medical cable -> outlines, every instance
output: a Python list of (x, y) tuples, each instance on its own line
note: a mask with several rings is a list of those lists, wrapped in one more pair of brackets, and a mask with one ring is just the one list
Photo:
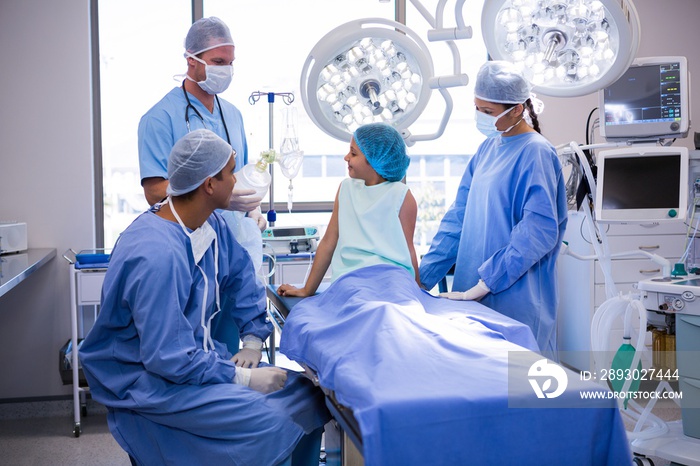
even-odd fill
[[(184, 87), (185, 82), (183, 79), (182, 87), (183, 93), (187, 102), (185, 110), (185, 119), (188, 132), (190, 131), (190, 126), (189, 111), (190, 107), (200, 119), (204, 127), (206, 128), (205, 120), (202, 115), (197, 109), (191, 102), (187, 92)], [(231, 146), (231, 142), (229, 133), (220, 102), (218, 95), (214, 95), (221, 116), (221, 120), (223, 125), (226, 136), (227, 141)]]
[[(606, 296), (610, 298), (618, 294), (612, 275), (612, 264), (609, 249), (609, 245), (605, 231), (597, 228), (594, 219), (589, 202), (581, 203), (585, 213), (585, 219), (588, 225), (590, 234), (592, 239), (591, 243), (598, 257), (600, 266), (605, 278)], [(591, 167), (581, 147), (572, 142), (570, 146), (578, 155), (589, 185), (591, 193), (595, 193), (597, 188), (596, 181), (592, 173)], [(600, 241), (593, 241), (593, 237), (598, 237)]]
[[(685, 264), (689, 254), (690, 249), (693, 244), (699, 228), (700, 226), (700, 217), (696, 222), (694, 230), (692, 224), (692, 219), (695, 217), (697, 204), (700, 199), (697, 195), (695, 195), (692, 204), (693, 205), (688, 207), (687, 218), (690, 219), (688, 225), (687, 223), (688, 228), (686, 234), (686, 247), (683, 254), (678, 262)], [(697, 186), (694, 186), (694, 189), (697, 189)]]
[(303, 281), (304, 285), (307, 281), (312, 267), (313, 259), (313, 254), (311, 253), (309, 253), (309, 261), (307, 269), (305, 273), (304, 279)]
[[(625, 330), (623, 334), (631, 340), (631, 314), (634, 309), (639, 313), (640, 329), (646, 328), (646, 310), (635, 294), (624, 296), (618, 296), (605, 301), (594, 314), (592, 322), (591, 343), (594, 367), (599, 368), (608, 368), (611, 364), (607, 356), (609, 351), (604, 342), (608, 341), (613, 321), (624, 313)], [(663, 435), (668, 432), (669, 428), (667, 423), (651, 413), (657, 399), (654, 399), (643, 408), (633, 400), (628, 400), (627, 408), (620, 409), (621, 413), (635, 421), (634, 431), (628, 433), (629, 439), (648, 439)], [(641, 356), (641, 351), (636, 351), (629, 368), (632, 373), (639, 364)], [(645, 344), (645, 332), (639, 331), (637, 335), (636, 348), (643, 348)], [(631, 377), (626, 379), (620, 391), (622, 393), (628, 392), (635, 377)], [(665, 389), (671, 391), (668, 382), (662, 381), (655, 391), (658, 393)], [(644, 428), (644, 425), (650, 423), (651, 427)]]
[[(595, 311), (591, 324), (591, 345), (594, 368), (611, 368), (611, 363), (607, 355), (608, 348), (603, 343), (609, 340), (613, 320), (624, 312), (624, 341), (632, 341), (631, 312), (636, 309), (639, 313), (640, 329), (637, 333), (637, 346), (629, 368), (632, 372), (640, 363), (641, 349), (645, 347), (645, 333), (647, 322), (646, 310), (636, 295), (623, 296), (618, 294), (612, 275), (612, 258), (625, 255), (642, 254), (662, 265), (664, 277), (670, 275), (670, 262), (666, 259), (646, 251), (632, 251), (628, 253), (610, 254), (606, 232), (598, 227), (592, 214), (590, 202), (583, 202), (582, 206), (585, 214), (585, 219), (591, 235), (591, 244), (595, 252), (594, 256), (578, 256), (569, 249), (566, 243), (561, 252), (582, 259), (597, 259), (605, 278), (607, 300)], [(619, 400), (621, 413), (636, 421), (634, 432), (627, 432), (630, 439), (640, 438), (644, 439), (657, 437), (666, 433), (669, 429), (666, 422), (650, 413), (655, 403), (648, 403), (643, 410), (639, 404), (625, 397), (628, 402), (624, 410), (622, 409), (623, 399)], [(556, 147), (559, 155), (572, 151), (577, 154), (580, 167), (590, 184), (590, 193), (594, 193), (596, 188), (589, 160), (581, 150), (596, 147), (617, 147), (625, 143), (594, 144), (582, 147), (573, 142), (567, 146)], [(621, 388), (621, 392), (628, 392), (634, 379), (633, 377), (627, 379)], [(667, 382), (661, 382), (657, 388), (657, 392), (670, 388)], [(651, 424), (647, 429), (642, 427)]]
[[(270, 269), (268, 273), (259, 273), (258, 276), (262, 281), (264, 285), (267, 280), (274, 275), (276, 268), (276, 263), (277, 261), (275, 253), (273, 249), (272, 252), (263, 252), (262, 254), (263, 258), (266, 257), (270, 260)], [(263, 249), (267, 248), (267, 243), (263, 242)]]

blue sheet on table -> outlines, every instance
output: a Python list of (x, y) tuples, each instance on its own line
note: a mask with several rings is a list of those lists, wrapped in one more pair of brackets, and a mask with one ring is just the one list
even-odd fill
[[(281, 351), (289, 358), (305, 364), (317, 372), (320, 386), (333, 391), (338, 402), (352, 410), (361, 430), (365, 465), (546, 464), (602, 465), (629, 464), (631, 460), (623, 424), (614, 400), (599, 401), (598, 407), (568, 408), (510, 408), (509, 396), (536, 398), (532, 389), (508, 392), (508, 355), (514, 351), (531, 355), (537, 360), (536, 343), (528, 327), (475, 302), (457, 302), (434, 297), (419, 288), (406, 270), (386, 265), (377, 265), (346, 274), (320, 294), (303, 300), (292, 309), (285, 322), (280, 344)], [(582, 382), (573, 380), (573, 388), (581, 388)], [(589, 382), (590, 389), (605, 390)]]

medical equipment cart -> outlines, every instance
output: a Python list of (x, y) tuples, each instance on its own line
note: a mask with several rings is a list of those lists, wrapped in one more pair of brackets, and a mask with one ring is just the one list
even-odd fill
[(85, 333), (83, 313), (85, 307), (90, 306), (94, 311), (94, 316), (96, 317), (100, 303), (102, 285), (106, 273), (109, 256), (104, 250), (88, 250), (77, 253), (69, 249), (63, 256), (70, 264), (71, 325), (71, 363), (73, 394), (74, 422), (73, 435), (78, 438), (81, 433), (81, 415), (87, 415), (86, 402), (86, 393), (90, 388), (86, 386), (80, 386), (78, 352), (80, 340), (84, 337)]

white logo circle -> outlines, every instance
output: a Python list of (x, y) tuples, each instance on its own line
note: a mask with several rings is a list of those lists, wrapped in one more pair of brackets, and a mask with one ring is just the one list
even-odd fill
[[(568, 377), (564, 369), (555, 363), (547, 361), (546, 357), (532, 364), (528, 372), (529, 381), (534, 391), (538, 398), (555, 398), (561, 395), (565, 390), (568, 384)], [(552, 390), (552, 380), (556, 380), (556, 387)], [(542, 384), (538, 383), (541, 379)]]

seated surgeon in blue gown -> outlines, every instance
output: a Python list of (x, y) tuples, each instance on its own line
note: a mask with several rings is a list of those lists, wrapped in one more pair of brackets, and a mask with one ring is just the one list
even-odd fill
[(554, 148), (541, 134), (531, 95), (531, 86), (515, 66), (505, 61), (489, 61), (482, 66), (477, 75), (474, 98), (477, 128), (487, 137), (470, 160), (460, 183), (455, 201), (445, 214), (428, 252), (421, 261), (419, 273), (423, 286), (430, 290), (454, 266), (453, 291), (443, 295), (452, 299), (475, 300), (505, 315), (528, 325), (535, 336), (541, 351), (556, 359), (556, 312), (558, 299), (555, 266), (567, 220), (567, 208), (565, 188), (561, 166)]
[[(322, 428), (329, 419), (322, 392), (305, 376), (261, 363), (262, 342), (273, 330), (266, 317), (264, 285), (257, 279), (250, 257), (235, 239), (217, 209), (227, 207), (235, 181), (235, 154), (230, 145), (210, 130), (202, 129), (189, 132), (174, 145), (168, 163), (168, 198), (138, 217), (121, 235), (113, 251), (102, 291), (101, 312), (80, 349), (80, 359), (94, 399), (108, 407), (108, 424), (115, 439), (139, 465), (318, 465)], [(224, 344), (211, 337), (211, 319), (219, 310), (223, 296), (233, 301), (235, 322), (241, 330), (243, 348), (233, 356)]]

